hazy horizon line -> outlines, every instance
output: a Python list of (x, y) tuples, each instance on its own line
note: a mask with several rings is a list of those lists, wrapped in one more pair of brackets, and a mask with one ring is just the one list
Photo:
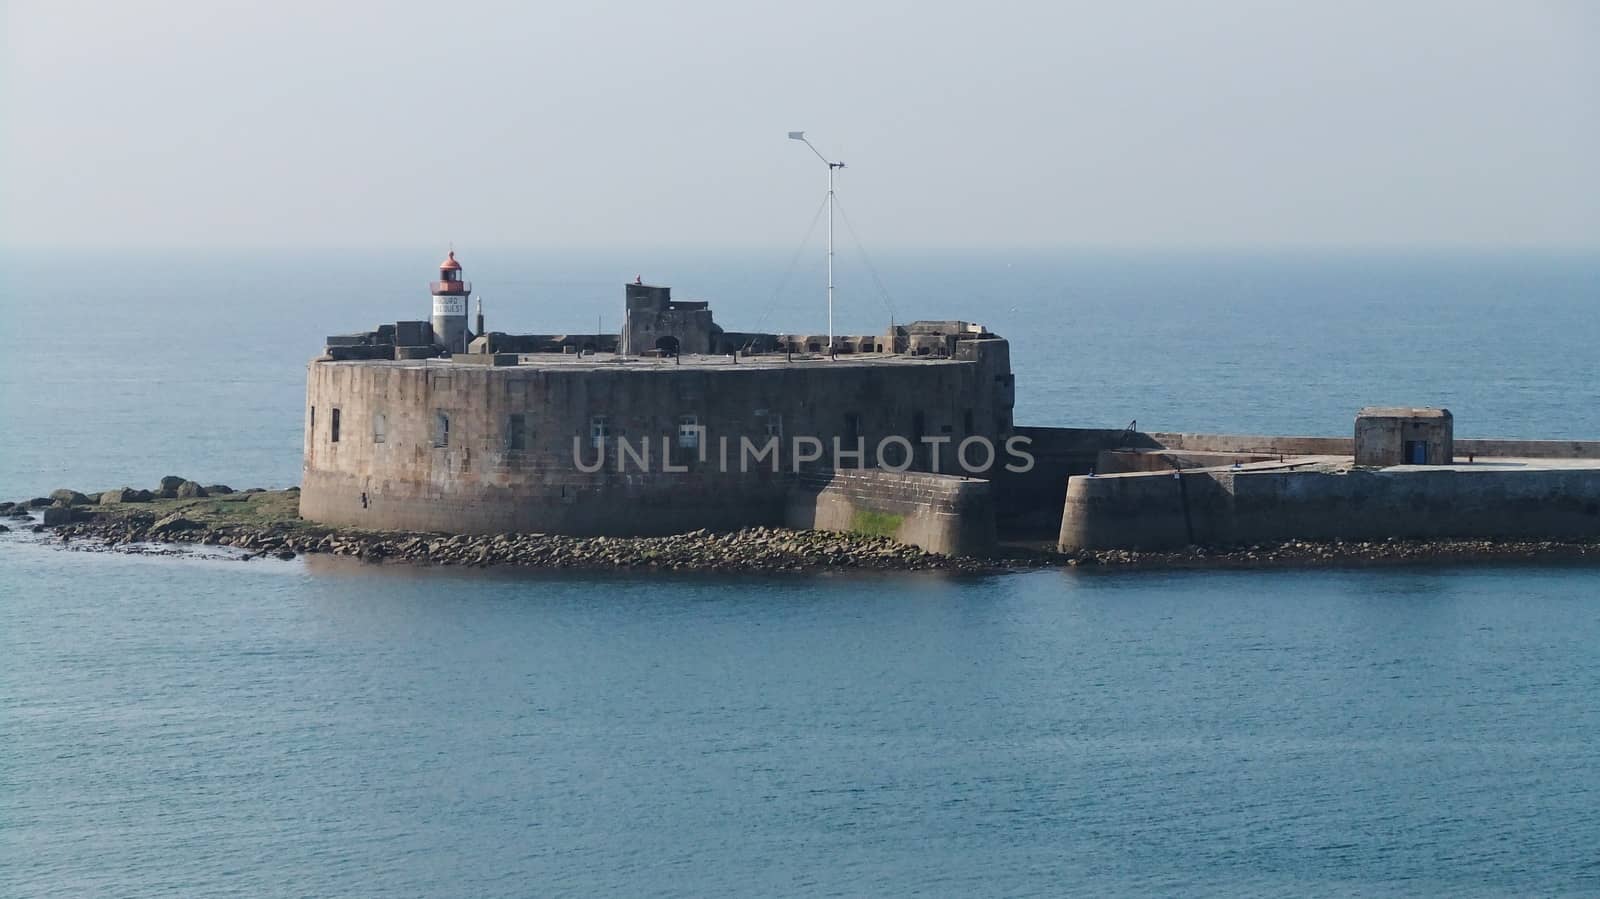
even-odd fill
[[(999, 253), (1040, 254), (1191, 255), (1214, 254), (1408, 255), (1474, 253), (1568, 255), (1600, 255), (1600, 241), (1592, 244), (1457, 243), (1284, 243), (1158, 244), (905, 244), (883, 245), (870, 249), (872, 254), (903, 256), (929, 253), (987, 255)], [(466, 243), (446, 241), (436, 243), (338, 244), (109, 244), (0, 243), (0, 254), (39, 253), (352, 253), (443, 253), (453, 249), (464, 257), (473, 253), (583, 254), (590, 255), (627, 253), (656, 254), (737, 253), (753, 255), (794, 255), (797, 247), (768, 244), (711, 243), (675, 244), (574, 244)], [(857, 254), (854, 248), (835, 250), (846, 264)], [(812, 248), (820, 256), (822, 247)]]

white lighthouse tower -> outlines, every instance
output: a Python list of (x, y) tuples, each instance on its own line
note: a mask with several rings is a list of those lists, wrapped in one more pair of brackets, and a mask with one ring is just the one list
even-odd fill
[(445, 261), (441, 263), (439, 279), (431, 284), (432, 302), (432, 326), (436, 342), (452, 353), (464, 353), (470, 336), (468, 325), (468, 300), (472, 290), (470, 282), (462, 280), (462, 266), (457, 262), (452, 248)]

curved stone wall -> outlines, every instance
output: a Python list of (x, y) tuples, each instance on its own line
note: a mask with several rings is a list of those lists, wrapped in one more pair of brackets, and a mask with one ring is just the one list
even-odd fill
[[(673, 360), (527, 360), (519, 366), (462, 365), (444, 361), (314, 361), (309, 365), (301, 513), (307, 519), (340, 526), (460, 533), (541, 532), (583, 535), (645, 535), (782, 523), (793, 469), (789, 446), (800, 435), (848, 444), (853, 431), (870, 447), (886, 436), (949, 436), (942, 469), (953, 465), (953, 443), (973, 434), (1001, 442), (1011, 429), (1009, 357), (1003, 339), (965, 348), (958, 359), (826, 359), (732, 363), (726, 360), (679, 364)], [(760, 448), (771, 435), (781, 435), (784, 455), (775, 473), (768, 458), (740, 465), (741, 437)], [(645, 471), (637, 455), (619, 458), (621, 440), (651, 447)], [(592, 439), (597, 430), (606, 446), (606, 465), (586, 472), (599, 458)], [(685, 429), (696, 430), (701, 447), (686, 446)], [(719, 451), (725, 438), (729, 448), (726, 466)], [(914, 469), (932, 468), (926, 455)]]

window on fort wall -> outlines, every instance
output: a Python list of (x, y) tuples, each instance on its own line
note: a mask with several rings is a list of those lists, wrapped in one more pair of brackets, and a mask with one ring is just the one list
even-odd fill
[(338, 443), (340, 439), (341, 410), (335, 406), (332, 410), (330, 425), (330, 442), (334, 443)]
[(374, 414), (372, 421), (372, 439), (374, 444), (386, 443), (386, 414), (379, 412)]
[(316, 408), (314, 405), (309, 407), (309, 430), (312, 434), (314, 436), (316, 422)]
[(592, 443), (595, 447), (603, 448), (611, 435), (608, 418), (604, 415), (596, 415), (591, 417), (590, 426), (590, 435)]
[(450, 424), (448, 415), (442, 412), (436, 412), (434, 419), (433, 435), (433, 446), (438, 447), (445, 447), (449, 445), (449, 430)]
[(506, 431), (506, 446), (509, 451), (522, 451), (526, 449), (528, 441), (526, 417), (524, 414), (510, 414)]
[(678, 447), (688, 449), (696, 449), (699, 445), (699, 431), (697, 419), (694, 415), (679, 416), (678, 431)]

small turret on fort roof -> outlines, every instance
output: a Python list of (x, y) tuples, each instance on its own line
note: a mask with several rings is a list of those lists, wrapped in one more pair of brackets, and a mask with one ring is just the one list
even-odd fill
[(641, 355), (653, 353), (669, 356), (684, 354), (709, 354), (716, 351), (718, 338), (723, 330), (714, 323), (708, 301), (672, 301), (670, 287), (644, 284), (640, 278), (625, 286), (625, 311), (619, 351), (626, 355)]

